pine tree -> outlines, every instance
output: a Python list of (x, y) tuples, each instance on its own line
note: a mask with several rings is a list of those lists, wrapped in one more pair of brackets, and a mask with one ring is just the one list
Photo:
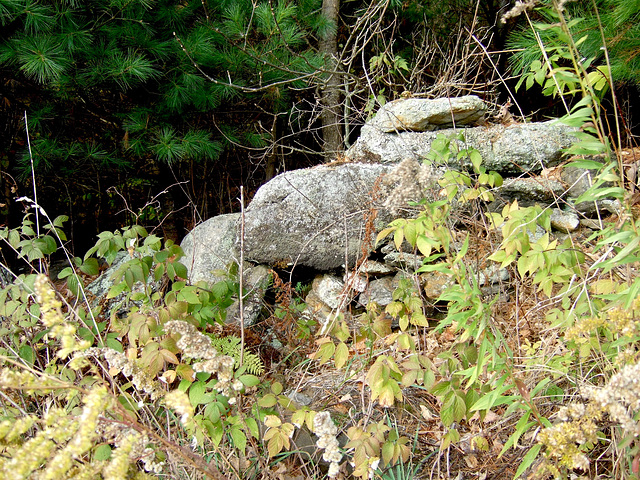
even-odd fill
[[(606, 65), (605, 52), (605, 44), (609, 55), (612, 76), (616, 81), (640, 84), (640, 0), (600, 0), (595, 3), (596, 11), (592, 2), (565, 2), (566, 13), (571, 20), (570, 26), (574, 40), (580, 43), (578, 47), (585, 59), (594, 59), (593, 65)], [(541, 59), (539, 44), (529, 25), (524, 25), (512, 33), (508, 43), (509, 47), (519, 51), (512, 56), (512, 64), (516, 74), (526, 71), (532, 62)], [(552, 24), (555, 20), (550, 2), (542, 2), (537, 10), (533, 13), (533, 20)], [(543, 44), (553, 49), (552, 37), (542, 30), (538, 32)]]
[[(38, 178), (50, 186), (77, 183), (86, 187), (70, 204), (79, 208), (91, 201), (104, 204), (104, 188), (118, 183), (121, 189), (142, 190), (159, 171), (169, 178), (177, 171), (180, 178), (191, 175), (195, 167), (211, 172), (225, 150), (240, 145), (263, 147), (270, 141), (268, 131), (256, 129), (261, 118), (269, 122), (276, 113), (290, 109), (293, 97), (313, 85), (323, 63), (311, 40), (326, 22), (320, 14), (321, 0), (286, 1), (202, 0), (110, 0), (104, 3), (93, 0), (0, 0), (0, 72), (4, 84), (13, 86), (5, 98), (15, 107), (15, 116), (27, 111), (34, 164)], [(22, 144), (21, 155), (9, 166), (23, 181), (32, 177), (24, 130), (12, 134)], [(234, 112), (250, 110), (255, 121), (246, 122), (246, 115)], [(66, 190), (60, 187), (58, 194), (63, 198)]]

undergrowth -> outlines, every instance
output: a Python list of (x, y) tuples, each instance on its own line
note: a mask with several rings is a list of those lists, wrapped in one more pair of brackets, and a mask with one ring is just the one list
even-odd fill
[[(421, 265), (400, 282), (386, 308), (370, 303), (365, 310), (333, 311), (320, 328), (295, 288), (271, 271), (277, 304), (266, 324), (281, 325), (282, 361), (270, 367), (238, 337), (224, 332), (226, 310), (242, 295), (237, 268), (218, 273), (226, 279), (214, 284), (188, 282), (181, 249), (136, 225), (103, 234), (83, 258), (68, 258), (69, 265), (55, 279), (47, 276), (50, 255), (65, 249), (64, 218), (49, 219), (41, 206), (25, 198), (29, 210), (20, 228), (0, 230), (0, 238), (23, 264), (23, 273), (13, 273), (5, 265), (0, 296), (0, 398), (0, 468), (3, 478), (63, 479), (68, 478), (142, 479), (147, 478), (444, 478), (456, 471), (483, 471), (490, 478), (522, 477), (533, 478), (638, 478), (639, 391), (640, 281), (636, 274), (640, 257), (640, 221), (626, 204), (620, 163), (604, 126), (600, 99), (614, 86), (607, 67), (582, 58), (569, 26), (577, 23), (557, 7), (544, 11), (554, 22), (530, 26), (558, 40), (551, 49), (541, 43), (541, 60), (531, 64), (518, 88), (541, 85), (545, 93), (573, 104), (561, 122), (579, 128), (578, 141), (569, 151), (573, 165), (590, 170), (596, 182), (572, 204), (596, 203), (603, 198), (619, 199), (620, 214), (581, 242), (552, 232), (549, 208), (508, 203), (499, 212), (486, 210), (503, 178), (485, 169), (478, 151), (464, 146), (464, 136), (438, 139), (425, 165), (444, 163), (451, 154), (468, 160), (469, 171), (450, 171), (440, 179), (441, 199), (414, 203), (415, 217), (393, 221), (376, 239), (422, 256)], [(111, 265), (111, 285), (100, 303), (85, 286), (99, 274), (101, 264)], [(457, 228), (459, 209), (475, 212), (485, 240)], [(425, 278), (437, 278), (447, 284), (434, 305), (426, 301), (421, 291)], [(498, 292), (488, 291), (482, 279), (497, 269), (507, 273), (511, 283)], [(323, 391), (307, 403), (300, 391)]]

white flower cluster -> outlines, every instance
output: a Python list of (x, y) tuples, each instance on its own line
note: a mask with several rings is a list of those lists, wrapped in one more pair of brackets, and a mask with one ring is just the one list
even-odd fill
[(130, 464), (141, 461), (146, 472), (157, 474), (161, 473), (165, 462), (157, 462), (154, 448), (149, 446), (149, 438), (145, 435), (140, 433), (125, 425), (112, 422), (102, 422), (97, 429), (97, 431), (107, 443), (112, 444), (116, 447), (113, 451), (109, 462), (105, 467), (103, 474), (105, 479), (113, 480), (117, 480), (125, 477)]
[(633, 413), (640, 411), (640, 363), (624, 366), (621, 371), (614, 375), (606, 386), (601, 389), (591, 389), (588, 393), (589, 397), (601, 408), (607, 412), (612, 419), (620, 424), (627, 433), (636, 436), (640, 435), (640, 425), (633, 417)]
[(226, 396), (230, 396), (230, 390), (242, 390), (242, 385), (239, 381), (232, 382), (233, 376), (234, 359), (226, 355), (220, 355), (216, 349), (211, 345), (211, 339), (197, 330), (195, 326), (183, 321), (174, 320), (167, 322), (164, 326), (165, 333), (174, 334), (179, 334), (181, 337), (176, 343), (183, 353), (185, 357), (201, 359), (205, 361), (194, 363), (192, 366), (195, 372), (207, 372), (216, 375), (218, 380), (216, 387), (217, 390)]
[(154, 400), (164, 395), (164, 391), (160, 383), (154, 380), (146, 371), (141, 368), (133, 361), (128, 358), (122, 353), (108, 347), (102, 348), (93, 347), (82, 352), (76, 353), (76, 357), (83, 356), (103, 356), (109, 365), (110, 369), (121, 373), (130, 378), (133, 385), (139, 390), (148, 393)]
[(174, 410), (180, 417), (180, 422), (185, 426), (193, 417), (194, 411), (187, 394), (180, 390), (174, 390), (167, 393), (163, 399), (166, 406)]
[(336, 436), (338, 432), (337, 428), (332, 420), (329, 412), (318, 412), (314, 418), (314, 432), (319, 437), (316, 442), (317, 448), (324, 449), (323, 458), (325, 461), (330, 462), (328, 474), (329, 478), (334, 478), (339, 473), (339, 463), (342, 459), (342, 455), (339, 449), (339, 445)]

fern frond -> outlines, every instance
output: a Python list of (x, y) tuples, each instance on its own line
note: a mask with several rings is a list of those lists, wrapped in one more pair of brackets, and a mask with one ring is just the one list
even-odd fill
[[(215, 348), (222, 354), (232, 357), (238, 366), (240, 360), (241, 342), (241, 338), (234, 336), (228, 336), (226, 337), (211, 337), (212, 345)], [(245, 351), (243, 358), (243, 365), (239, 365), (239, 367), (244, 367), (248, 373), (255, 375), (261, 375), (264, 371), (264, 365), (259, 356), (253, 353)]]

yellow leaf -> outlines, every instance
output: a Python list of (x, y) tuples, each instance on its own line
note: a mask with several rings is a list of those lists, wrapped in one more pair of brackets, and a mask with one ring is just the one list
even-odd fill
[(267, 427), (272, 428), (276, 428), (280, 426), (281, 426), (282, 422), (278, 416), (274, 415), (266, 415), (264, 419), (264, 423)]
[(345, 364), (349, 357), (349, 350), (347, 346), (344, 342), (340, 342), (337, 346), (335, 350), (334, 356), (334, 360), (336, 368), (341, 369)]

